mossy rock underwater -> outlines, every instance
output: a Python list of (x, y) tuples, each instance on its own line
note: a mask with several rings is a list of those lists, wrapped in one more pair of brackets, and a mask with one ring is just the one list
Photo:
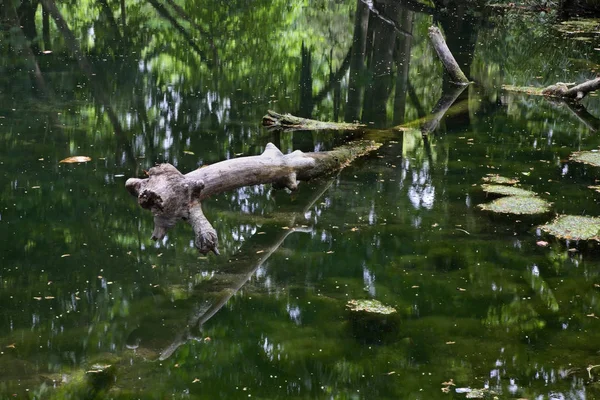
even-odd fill
[(368, 343), (383, 343), (395, 337), (400, 323), (399, 315), (395, 308), (387, 306), (376, 300), (351, 300), (345, 305), (348, 311), (350, 324), (353, 336), (359, 340)]
[(496, 184), (482, 184), (481, 187), (486, 194), (490, 194), (502, 196), (511, 196), (532, 197), (536, 196), (536, 193), (531, 191), (516, 187), (502, 185)]
[(591, 241), (600, 242), (600, 218), (596, 217), (591, 217), (567, 215), (560, 215), (555, 220), (550, 223), (540, 226), (541, 230), (561, 240), (586, 241)]
[(509, 196), (500, 198), (488, 203), (477, 205), (483, 210), (498, 214), (504, 214), (530, 216), (541, 215), (548, 213), (552, 204), (549, 202), (540, 198), (531, 196)]
[(487, 183), (499, 185), (514, 185), (518, 183), (519, 183), (519, 179), (513, 178), (509, 178), (501, 176), (497, 174), (487, 174), (486, 176), (482, 178), (483, 181)]
[(600, 167), (600, 153), (597, 149), (592, 151), (582, 151), (571, 154), (570, 160), (586, 164), (593, 166)]

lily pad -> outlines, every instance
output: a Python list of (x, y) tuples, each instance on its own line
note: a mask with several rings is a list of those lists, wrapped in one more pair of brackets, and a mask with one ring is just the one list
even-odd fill
[(600, 242), (600, 218), (594, 217), (577, 216), (569, 215), (563, 215), (558, 217), (550, 223), (540, 226), (540, 229), (559, 239), (576, 240), (594, 240)]
[(500, 185), (513, 185), (518, 184), (519, 180), (515, 178), (509, 178), (501, 176), (497, 174), (489, 174), (481, 179), (485, 182)]
[(494, 194), (504, 196), (534, 197), (537, 194), (531, 191), (515, 187), (507, 186), (503, 185), (487, 184), (482, 184), (481, 186), (484, 191), (489, 194)]
[(500, 198), (489, 203), (478, 205), (482, 210), (504, 214), (529, 215), (544, 214), (550, 210), (551, 203), (539, 198), (530, 196), (510, 196), (506, 197)]
[(383, 305), (382, 303), (376, 300), (349, 300), (346, 306), (350, 311), (357, 312), (365, 312), (375, 314), (387, 315), (392, 314), (397, 312), (395, 308), (388, 306)]
[(594, 166), (600, 167), (600, 151), (581, 151), (573, 153), (570, 157), (570, 160)]

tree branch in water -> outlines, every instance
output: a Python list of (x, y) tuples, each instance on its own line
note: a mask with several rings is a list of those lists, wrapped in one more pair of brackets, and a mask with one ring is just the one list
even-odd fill
[(306, 153), (299, 151), (284, 155), (277, 147), (269, 143), (262, 155), (245, 157), (227, 160), (201, 168), (184, 175), (170, 164), (162, 164), (148, 170), (148, 179), (131, 178), (127, 180), (126, 187), (130, 193), (136, 197), (140, 206), (151, 211), (154, 216), (155, 227), (151, 239), (158, 240), (163, 238), (168, 230), (180, 220), (187, 220), (192, 226), (195, 233), (195, 245), (203, 255), (211, 251), (219, 255), (217, 233), (203, 213), (201, 207), (201, 201), (213, 195), (246, 186), (261, 184), (272, 184), (277, 188), (297, 189), (299, 181), (305, 181), (343, 168), (357, 158), (379, 148), (380, 144), (370, 141), (355, 141), (326, 152)]

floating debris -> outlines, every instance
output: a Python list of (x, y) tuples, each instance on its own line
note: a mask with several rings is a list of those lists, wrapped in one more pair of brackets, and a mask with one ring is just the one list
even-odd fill
[(507, 197), (500, 198), (489, 203), (479, 205), (478, 207), (485, 211), (504, 214), (527, 215), (545, 214), (550, 210), (551, 203), (539, 198), (530, 196), (509, 196)]
[(600, 152), (597, 150), (593, 151), (582, 151), (571, 154), (570, 159), (572, 161), (578, 162), (598, 167), (600, 167)]
[(536, 196), (536, 193), (531, 191), (515, 187), (501, 185), (495, 184), (482, 184), (481, 186), (484, 192), (490, 194), (494, 194), (504, 196), (512, 196), (531, 197)]
[(500, 185), (514, 185), (518, 183), (519, 183), (519, 179), (513, 178), (509, 178), (501, 176), (497, 174), (486, 174), (488, 175), (484, 177), (481, 179), (485, 182)]
[(561, 215), (550, 223), (540, 226), (540, 229), (559, 239), (572, 240), (594, 240), (600, 242), (599, 231), (600, 233), (600, 218), (594, 217), (577, 216), (569, 215)]
[(86, 156), (72, 156), (59, 161), (59, 163), (83, 163), (88, 162), (92, 160), (90, 157)]

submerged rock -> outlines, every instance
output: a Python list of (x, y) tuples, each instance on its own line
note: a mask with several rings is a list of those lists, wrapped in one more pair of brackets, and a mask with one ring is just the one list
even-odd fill
[(502, 185), (513, 185), (518, 184), (519, 180), (515, 178), (509, 178), (501, 176), (497, 174), (486, 174), (488, 175), (484, 177), (481, 179), (485, 182), (493, 184)]
[(398, 313), (394, 307), (387, 306), (376, 300), (350, 300), (346, 305), (349, 315), (350, 323), (355, 337), (360, 340), (369, 343), (381, 343), (390, 339), (397, 330), (399, 325), (399, 318)]
[(513, 196), (532, 197), (536, 196), (536, 193), (531, 191), (515, 187), (508, 186), (495, 184), (482, 184), (481, 186), (484, 192), (490, 194), (494, 194), (504, 196)]
[(346, 306), (350, 311), (357, 312), (363, 312), (375, 314), (387, 315), (391, 314), (396, 313), (396, 309), (392, 307), (383, 305), (382, 303), (376, 300), (349, 300)]
[(596, 150), (594, 151), (582, 151), (571, 154), (570, 160), (598, 167), (600, 167), (600, 152)]
[(506, 197), (500, 198), (489, 203), (479, 205), (478, 207), (485, 211), (503, 214), (526, 215), (531, 215), (544, 214), (550, 211), (551, 203), (545, 200), (531, 196), (510, 196)]
[(600, 218), (594, 217), (577, 216), (569, 215), (561, 215), (550, 223), (540, 226), (541, 230), (559, 239), (572, 240), (578, 241), (583, 240), (585, 241), (592, 240), (600, 242)]

